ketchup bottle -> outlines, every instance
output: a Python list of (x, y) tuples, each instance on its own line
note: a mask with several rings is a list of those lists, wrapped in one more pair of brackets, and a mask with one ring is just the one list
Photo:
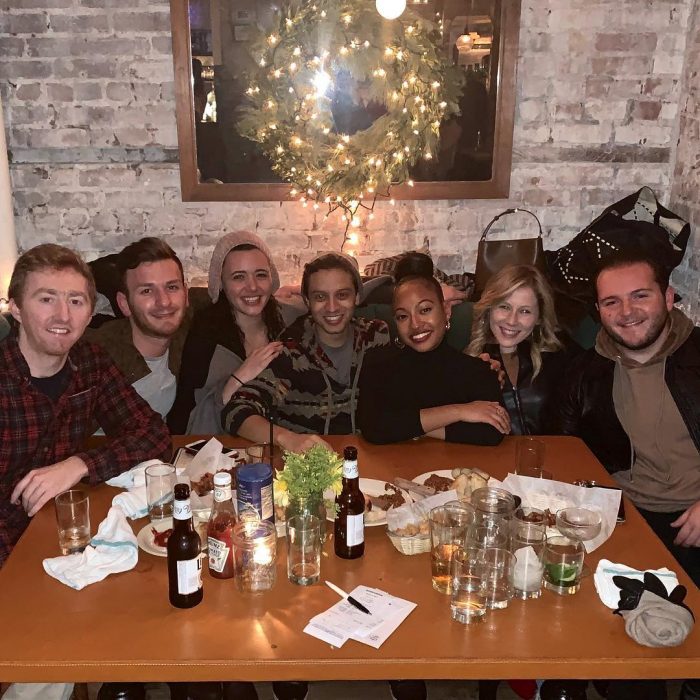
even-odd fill
[(234, 573), (233, 564), (232, 529), (236, 522), (236, 515), (232, 499), (231, 476), (228, 472), (217, 472), (214, 477), (214, 502), (207, 530), (208, 543), (209, 571), (212, 577), (222, 579), (232, 578)]

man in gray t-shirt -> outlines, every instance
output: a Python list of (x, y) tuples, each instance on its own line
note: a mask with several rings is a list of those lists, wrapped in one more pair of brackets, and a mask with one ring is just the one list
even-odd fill
[(171, 247), (158, 238), (148, 237), (127, 246), (119, 255), (117, 263), (121, 288), (117, 295), (117, 302), (125, 318), (103, 324), (100, 328), (86, 334), (86, 338), (102, 345), (139, 394), (148, 402), (152, 409), (165, 418), (175, 399), (176, 383), (187, 326), (185, 322), (188, 302), (182, 264)]

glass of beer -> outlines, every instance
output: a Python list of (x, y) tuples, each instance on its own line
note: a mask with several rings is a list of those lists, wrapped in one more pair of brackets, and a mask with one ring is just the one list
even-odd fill
[(465, 544), (468, 529), (474, 520), (474, 513), (472, 509), (455, 504), (447, 504), (431, 509), (429, 517), (429, 522), (431, 541), (431, 552), (432, 584), (434, 589), (445, 594), (451, 594), (451, 559), (456, 550)]
[(89, 498), (87, 492), (81, 489), (71, 489), (58, 495), (54, 498), (58, 531), (59, 546), (62, 554), (66, 555), (78, 552), (82, 552), (91, 540), (89, 510)]

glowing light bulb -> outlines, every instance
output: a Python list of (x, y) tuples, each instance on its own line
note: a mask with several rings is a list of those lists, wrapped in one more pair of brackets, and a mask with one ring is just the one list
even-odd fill
[(390, 20), (398, 18), (404, 11), (406, 7), (406, 0), (376, 0), (376, 8), (379, 14), (384, 18)]
[(331, 77), (327, 72), (323, 71), (317, 72), (312, 81), (318, 95), (324, 95), (330, 86), (332, 82)]

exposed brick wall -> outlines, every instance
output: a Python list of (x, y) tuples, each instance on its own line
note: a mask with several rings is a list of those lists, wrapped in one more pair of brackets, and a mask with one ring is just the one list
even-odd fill
[(684, 262), (674, 274), (673, 281), (683, 298), (683, 305), (696, 322), (700, 321), (700, 250), (698, 232), (700, 225), (700, 20), (698, 16), (700, 9), (700, 2), (695, 0), (695, 9), (689, 27), (687, 39), (686, 62), (683, 75), (681, 99), (679, 105), (680, 114), (678, 144), (675, 155), (670, 197), (671, 207), (690, 222), (694, 232)]
[[(255, 228), (274, 249), (285, 281), (299, 278), (299, 266), (317, 251), (340, 245), (340, 222), (315, 220), (312, 213), (293, 203), (184, 203), (180, 202), (168, 3), (149, 0), (5, 0), (0, 15), (0, 80), (11, 152), (18, 241), (21, 250), (50, 239), (76, 247), (89, 258), (112, 251), (145, 234), (162, 235), (184, 256), (193, 282), (203, 281), (213, 243), (222, 231), (235, 227)], [(361, 261), (428, 243), (439, 264), (449, 272), (473, 268), (477, 236), (490, 218), (505, 207), (520, 204), (532, 209), (542, 218), (548, 248), (558, 248), (609, 203), (647, 183), (667, 202), (671, 187), (670, 161), (676, 134), (686, 38), (693, 0), (523, 0), (511, 198), (507, 200), (403, 202), (381, 208), (367, 230), (360, 230), (358, 253)], [(683, 112), (695, 110), (685, 102)]]

